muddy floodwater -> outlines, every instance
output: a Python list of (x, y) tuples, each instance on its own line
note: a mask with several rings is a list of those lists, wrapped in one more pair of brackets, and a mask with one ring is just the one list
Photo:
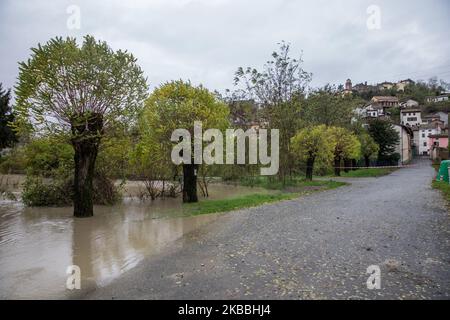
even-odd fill
[[(81, 293), (77, 290), (71, 291), (66, 289), (67, 268), (73, 264), (81, 268), (81, 286), (83, 291), (106, 285), (126, 271), (132, 268), (143, 259), (161, 253), (183, 235), (215, 220), (221, 215), (215, 214), (187, 217), (179, 217), (182, 212), (181, 198), (158, 200), (151, 202), (141, 202), (135, 199), (125, 198), (121, 204), (113, 206), (96, 206), (94, 218), (72, 218), (72, 208), (28, 208), (16, 201), (0, 200), (0, 299), (36, 299), (71, 298)], [(258, 189), (218, 184), (210, 186), (211, 199), (224, 199), (263, 191)], [(183, 245), (183, 241), (178, 241), (176, 245)]]

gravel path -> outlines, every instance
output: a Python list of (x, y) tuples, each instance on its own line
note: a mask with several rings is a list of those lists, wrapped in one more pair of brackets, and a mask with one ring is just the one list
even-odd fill
[[(450, 222), (448, 210), (441, 195), (429, 186), (435, 171), (427, 160), (418, 160), (415, 167), (401, 169), (385, 177), (352, 179), (351, 185), (328, 191), (313, 194), (302, 198), (240, 211), (224, 215), (214, 222), (182, 238), (163, 255), (149, 258), (108, 286), (89, 293), (85, 298), (96, 299), (318, 299), (421, 299), (425, 298), (450, 299)], [(366, 272), (369, 265), (379, 265), (381, 272), (381, 289), (368, 290), (366, 283), (369, 276)]]

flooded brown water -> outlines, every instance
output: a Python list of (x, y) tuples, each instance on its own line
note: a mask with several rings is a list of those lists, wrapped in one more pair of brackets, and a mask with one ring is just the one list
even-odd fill
[[(188, 217), (178, 217), (182, 211), (181, 199), (159, 199), (153, 202), (142, 202), (125, 198), (122, 204), (111, 206), (96, 206), (94, 217), (81, 219), (72, 217), (72, 208), (26, 208), (20, 202), (8, 201), (0, 201), (0, 299), (21, 299), (68, 298), (77, 293), (66, 288), (67, 266), (76, 265), (81, 268), (81, 289), (86, 290), (105, 285), (139, 263), (142, 259), (161, 253), (183, 235), (217, 219), (220, 215), (216, 214)], [(223, 199), (245, 194), (261, 192), (260, 189), (215, 184), (210, 187), (211, 198)], [(184, 242), (176, 242), (179, 246)]]

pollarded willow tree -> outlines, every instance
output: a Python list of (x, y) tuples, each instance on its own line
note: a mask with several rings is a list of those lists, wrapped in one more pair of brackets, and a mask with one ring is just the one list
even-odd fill
[(35, 131), (67, 135), (74, 149), (74, 215), (78, 217), (93, 216), (93, 192), (92, 182), (99, 145), (105, 132), (121, 123), (130, 123), (145, 100), (148, 88), (143, 72), (136, 62), (136, 58), (126, 51), (115, 51), (108, 46), (106, 42), (97, 41), (91, 36), (86, 36), (81, 46), (77, 45), (76, 39), (58, 37), (50, 40), (45, 44), (32, 49), (31, 57), (28, 61), (20, 63), (18, 83), (16, 89), (18, 118), (16, 124), (19, 132), (25, 128)]
[(357, 159), (360, 155), (360, 151), (361, 145), (356, 135), (347, 129), (340, 127), (328, 127), (328, 135), (332, 142), (334, 146), (334, 171), (336, 176), (340, 176), (341, 166), (341, 161), (345, 159)]
[(291, 149), (301, 160), (306, 162), (306, 179), (312, 180), (314, 167), (316, 160), (326, 163), (330, 162), (333, 157), (334, 145), (332, 139), (330, 139), (325, 125), (318, 125), (304, 128), (298, 131), (296, 135), (291, 140)]
[[(222, 131), (227, 128), (229, 122), (228, 118), (229, 112), (228, 106), (215, 95), (202, 86), (194, 86), (189, 82), (184, 82), (180, 80), (166, 83), (155, 89), (146, 102), (145, 110), (142, 115), (140, 128), (143, 141), (153, 141), (153, 143), (162, 144), (165, 151), (166, 149), (166, 157), (170, 157), (169, 153), (173, 146), (172, 135), (176, 129), (184, 129), (188, 131), (190, 135), (191, 141), (183, 141), (190, 145), (193, 151), (194, 145), (194, 122), (198, 121), (201, 122), (203, 130), (212, 129), (217, 129)], [(191, 151), (191, 159), (190, 163), (182, 163), (183, 173), (183, 202), (198, 202), (197, 189), (197, 173), (199, 168), (199, 164), (194, 163), (194, 152)], [(214, 141), (221, 137), (214, 137)]]

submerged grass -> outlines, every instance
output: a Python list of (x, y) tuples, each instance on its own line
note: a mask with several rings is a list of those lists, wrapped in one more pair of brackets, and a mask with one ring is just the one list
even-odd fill
[[(216, 200), (204, 200), (197, 203), (187, 204), (183, 204), (183, 216), (189, 216), (205, 214), (231, 211), (239, 209), (253, 207), (268, 203), (297, 198), (298, 197), (316, 191), (333, 189), (348, 184), (343, 182), (339, 182), (331, 180), (327, 181), (305, 181), (300, 180), (294, 185), (297, 187), (306, 187), (310, 186), (315, 187), (320, 186), (321, 188), (310, 189), (306, 188), (298, 189), (302, 191), (284, 192), (279, 189), (271, 193), (257, 193), (233, 198)], [(259, 187), (266, 185), (261, 182), (258, 186)], [(275, 189), (273, 185), (270, 185), (272, 190)]]

